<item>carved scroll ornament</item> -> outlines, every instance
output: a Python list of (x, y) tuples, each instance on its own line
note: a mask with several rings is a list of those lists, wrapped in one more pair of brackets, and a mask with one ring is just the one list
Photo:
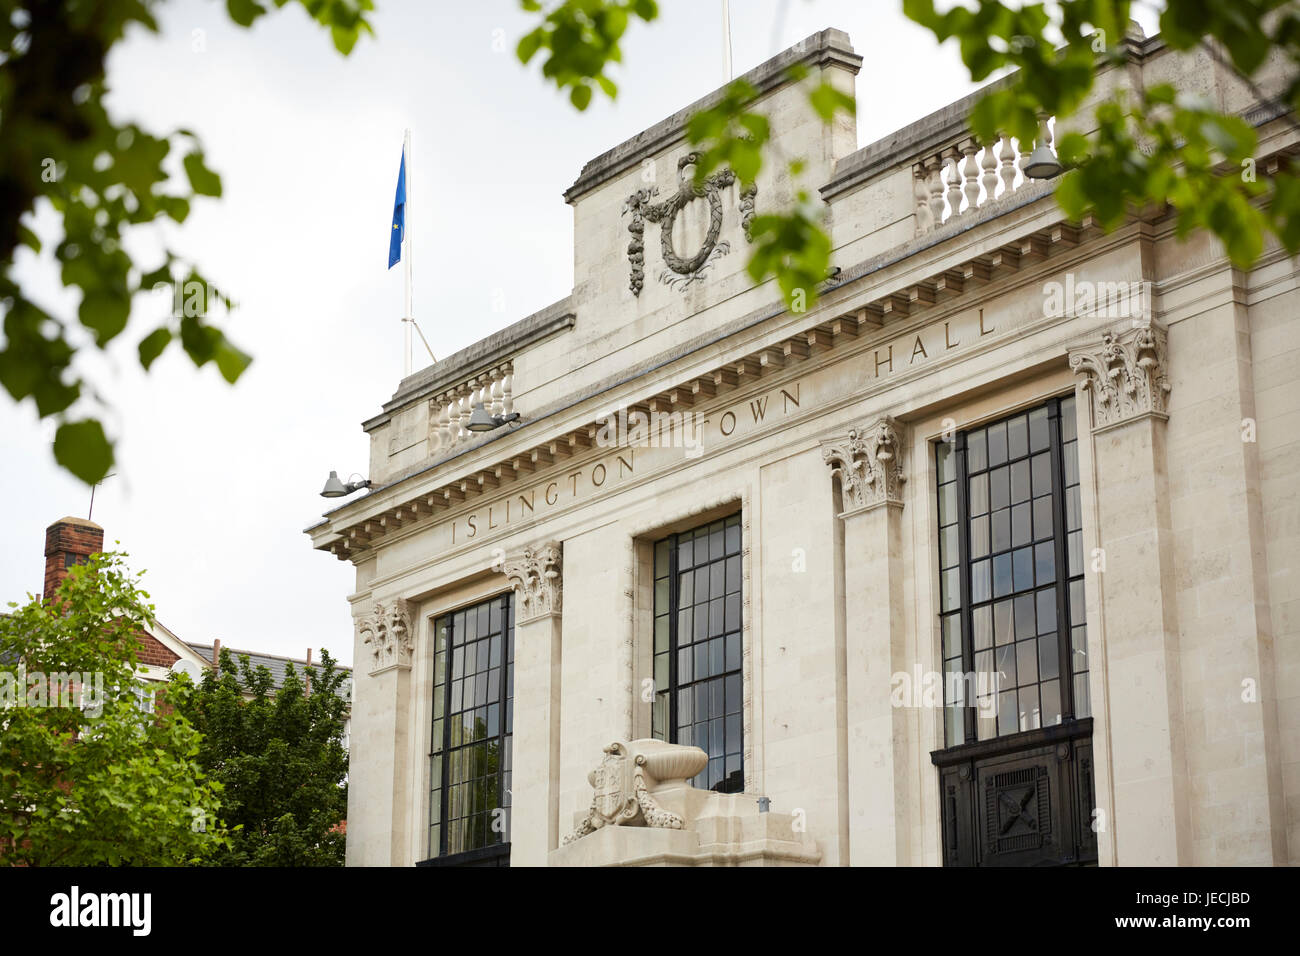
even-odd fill
[[(652, 202), (659, 189), (653, 185), (636, 191), (626, 200), (622, 212), (632, 216), (628, 229), (632, 236), (627, 249), (630, 268), (630, 290), (638, 297), (643, 287), (645, 258), (644, 235), (646, 221), (660, 224), (660, 242), (663, 261), (668, 270), (659, 277), (665, 284), (682, 290), (703, 279), (710, 265), (730, 251), (730, 244), (725, 241), (719, 242), (723, 213), (720, 190), (737, 182), (733, 170), (723, 169), (707, 177), (702, 186), (697, 187), (689, 170), (697, 163), (699, 154), (692, 151), (678, 161), (679, 188), (673, 196), (659, 203)], [(679, 256), (673, 245), (673, 228), (677, 215), (695, 198), (704, 198), (709, 202), (710, 218), (706, 236), (699, 250), (691, 256)], [(750, 230), (755, 211), (756, 183), (742, 187), (739, 200), (742, 227), (747, 241), (751, 240)]]
[(1100, 347), (1072, 350), (1069, 357), (1071, 369), (1082, 378), (1080, 388), (1091, 395), (1094, 431), (1149, 415), (1166, 420), (1168, 398), (1171, 388), (1168, 378), (1167, 331), (1158, 325), (1145, 323), (1130, 329), (1103, 333)]
[(847, 438), (822, 443), (823, 458), (831, 468), (832, 476), (840, 480), (843, 510), (848, 511), (881, 504), (902, 506), (902, 486), (906, 479), (902, 469), (900, 427), (892, 417), (885, 416), (861, 431), (854, 429), (849, 431)]
[(376, 603), (370, 615), (358, 620), (356, 627), (371, 655), (369, 671), (371, 675), (391, 667), (410, 668), (414, 646), (409, 606), (405, 600), (398, 598), (390, 604)]
[(535, 548), (530, 546), (504, 562), (503, 571), (515, 589), (517, 601), (515, 613), (516, 623), (522, 623), (551, 613), (558, 614), (562, 610), (561, 546), (553, 541)]

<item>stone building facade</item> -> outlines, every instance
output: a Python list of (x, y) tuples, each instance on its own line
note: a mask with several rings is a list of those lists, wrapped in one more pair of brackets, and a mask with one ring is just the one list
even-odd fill
[[(825, 30), (750, 72), (782, 154), (806, 160), (800, 181), (772, 162), (748, 191), (724, 171), (695, 191), (684, 122), (716, 92), (591, 161), (564, 195), (576, 217), (572, 295), (407, 379), (365, 428), (371, 438), (370, 489), (308, 529), (313, 545), (355, 565), (356, 668), (347, 860), (356, 865), (672, 863), (690, 865), (1282, 864), (1300, 853), (1300, 537), (1297, 263), (1271, 245), (1251, 272), (1235, 270), (1208, 235), (1177, 239), (1169, 210), (1149, 209), (1112, 232), (1064, 219), (1046, 183), (1023, 176), (1028, 143), (976, 143), (964, 122), (974, 95), (859, 150), (851, 118), (824, 125), (807, 106), (806, 83), (825, 80), (852, 95), (862, 61), (841, 31)], [(824, 202), (836, 267), (812, 309), (788, 310), (772, 282), (755, 286), (745, 272), (750, 216), (787, 205), (801, 186)], [(1202, 53), (1182, 55), (1137, 34), (1125, 38), (1126, 65), (1105, 67), (1095, 93), (1170, 79), (1245, 117), (1259, 133), (1258, 171), (1265, 176), (1300, 150), (1295, 128)], [(791, 63), (807, 66), (809, 80), (788, 79)]]

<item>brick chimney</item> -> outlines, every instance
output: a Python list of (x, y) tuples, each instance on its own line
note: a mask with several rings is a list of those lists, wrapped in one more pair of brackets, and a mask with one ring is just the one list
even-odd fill
[(70, 517), (65, 517), (49, 526), (46, 531), (44, 584), (43, 597), (48, 600), (54, 597), (69, 568), (76, 564), (85, 563), (90, 555), (102, 551), (104, 531), (101, 526), (89, 520)]

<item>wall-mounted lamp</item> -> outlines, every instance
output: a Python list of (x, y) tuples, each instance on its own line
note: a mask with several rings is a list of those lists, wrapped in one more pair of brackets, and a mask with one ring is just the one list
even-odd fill
[(1042, 119), (1040, 123), (1040, 132), (1037, 144), (1023, 167), (1023, 171), (1026, 177), (1040, 180), (1051, 179), (1063, 172), (1063, 167), (1059, 159), (1050, 146), (1051, 136), (1046, 120)]
[(503, 416), (492, 416), (485, 409), (484, 404), (480, 402), (474, 406), (470, 419), (466, 427), (471, 432), (486, 432), (497, 428), (508, 423), (512, 423), (521, 417), (518, 412)]
[[(371, 488), (371, 482), (355, 474), (351, 476), (346, 484), (339, 479), (336, 471), (331, 471), (323, 489), (320, 493), (322, 497), (331, 498), (343, 497), (363, 488)], [(352, 478), (360, 479), (353, 482)]]

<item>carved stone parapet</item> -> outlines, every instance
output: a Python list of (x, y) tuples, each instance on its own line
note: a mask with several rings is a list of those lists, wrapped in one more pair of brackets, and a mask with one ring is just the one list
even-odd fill
[(672, 744), (654, 739), (641, 739), (629, 742), (616, 741), (605, 747), (602, 762), (587, 775), (593, 791), (591, 807), (575, 831), (563, 841), (567, 844), (606, 826), (637, 826), (672, 829), (684, 829), (685, 817), (660, 805), (654, 797), (654, 790), (666, 787), (682, 786), (707, 766), (708, 755), (698, 747)]
[(1148, 416), (1162, 420), (1167, 420), (1168, 396), (1172, 388), (1167, 378), (1168, 363), (1166, 330), (1157, 324), (1148, 322), (1103, 333), (1100, 346), (1070, 350), (1069, 358), (1071, 368), (1081, 379), (1080, 388), (1091, 396), (1094, 432)]
[(515, 612), (516, 624), (524, 623), (551, 614), (560, 614), (562, 607), (562, 552), (560, 543), (552, 542), (536, 547), (529, 546), (504, 561), (503, 570), (514, 588), (517, 600)]
[(886, 415), (863, 429), (851, 429), (846, 438), (822, 442), (823, 458), (831, 468), (832, 476), (839, 479), (842, 499), (842, 511), (847, 512), (882, 505), (902, 507), (902, 487), (907, 477), (903, 474), (901, 425), (894, 419)]
[(369, 615), (358, 620), (356, 627), (370, 653), (369, 674), (373, 675), (390, 668), (410, 668), (414, 644), (411, 628), (410, 608), (406, 600), (398, 598), (387, 604), (377, 602)]

